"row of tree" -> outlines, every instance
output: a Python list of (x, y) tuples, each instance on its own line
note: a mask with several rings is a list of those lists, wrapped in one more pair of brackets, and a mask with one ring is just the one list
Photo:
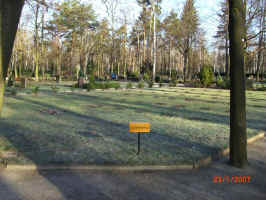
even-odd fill
[[(244, 55), (245, 61), (245, 69), (247, 73), (256, 74), (257, 82), (259, 79), (259, 75), (265, 73), (266, 58), (265, 43), (265, 32), (266, 4), (266, 0), (246, 0), (242, 3), (244, 4), (245, 20), (245, 35), (243, 39), (245, 44), (244, 47), (245, 51)], [(218, 62), (221, 66), (224, 62), (224, 71), (229, 78), (230, 66), (229, 43), (229, 0), (223, 0), (221, 3), (221, 9), (218, 14), (219, 22), (217, 34), (215, 36), (216, 40), (217, 38), (216, 44), (218, 48), (218, 55), (221, 59), (218, 60)], [(222, 50), (225, 53), (221, 53)]]
[[(142, 0), (137, 1), (141, 9), (140, 14), (133, 24), (130, 24), (127, 13), (121, 11), (119, 24), (116, 17), (117, 7), (119, 0), (103, 0), (109, 18), (98, 20), (92, 5), (76, 0), (68, 0), (61, 3), (54, 3), (48, 0), (28, 1), (29, 11), (23, 19), (20, 24), (11, 61), (10, 74), (16, 78), (26, 73), (33, 75), (36, 80), (52, 75), (64, 76), (73, 78), (80, 74), (86, 74), (89, 67), (93, 69), (94, 75), (100, 78), (115, 73), (124, 78), (131, 73), (140, 74), (155, 78), (155, 74), (167, 75), (170, 79), (178, 74), (186, 80), (191, 80), (194, 74), (198, 73), (203, 65), (213, 65), (216, 72), (226, 72), (229, 76), (228, 3), (224, 2), (221, 11), (218, 15), (220, 19), (219, 31), (217, 33), (217, 51), (208, 52), (204, 31), (200, 27), (200, 23), (194, 0), (186, 0), (182, 10), (179, 14), (173, 10), (167, 17), (161, 18), (161, 0), (152, 1)], [(265, 0), (246, 0), (248, 14), (246, 26), (247, 37), (245, 37), (246, 51), (245, 55), (247, 72), (261, 73), (265, 72), (265, 31), (263, 31), (265, 22)]]

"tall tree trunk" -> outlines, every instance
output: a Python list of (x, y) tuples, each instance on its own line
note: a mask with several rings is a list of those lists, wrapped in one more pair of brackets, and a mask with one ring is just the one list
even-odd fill
[(146, 36), (145, 31), (145, 27), (144, 25), (143, 39), (143, 61), (145, 64), (146, 60)]
[(242, 0), (229, 0), (229, 28), (230, 50), (230, 61), (231, 65), (230, 72), (231, 81), (230, 102), (230, 164), (236, 167), (244, 168), (247, 164), (247, 143), (246, 120), (246, 108), (245, 85), (244, 58), (244, 51), (242, 39), (244, 38), (245, 32), (245, 21), (244, 6)]
[(157, 51), (156, 42), (156, 17), (155, 6), (155, 2), (153, 2), (153, 82), (155, 82), (156, 70), (156, 65), (157, 59), (156, 55)]
[(171, 44), (171, 40), (169, 40), (169, 78), (171, 81), (171, 74), (172, 76), (171, 71), (171, 52), (172, 54), (171, 50), (172, 46)]
[(188, 65), (188, 52), (189, 51), (185, 50), (184, 55), (184, 64), (183, 62), (184, 65), (183, 70), (183, 74), (184, 82), (186, 82), (187, 71)]
[(226, 30), (226, 43), (225, 47), (226, 55), (226, 68), (225, 66), (226, 70), (226, 75), (229, 79), (230, 74), (229, 61), (230, 57), (229, 59), (229, 50), (228, 39), (229, 41), (228, 35), (228, 33), (229, 35), (228, 30)]
[(188, 61), (187, 68), (188, 69), (187, 72), (188, 72), (187, 75), (187, 80), (190, 81), (191, 81), (191, 78), (192, 74), (191, 76), (192, 72), (192, 58), (191, 60), (192, 56), (192, 49), (190, 49), (188, 53), (188, 59), (187, 63)]
[(40, 58), (39, 53), (39, 43), (38, 45), (39, 41), (39, 39), (38, 28), (39, 30), (38, 21), (39, 12), (40, 6), (38, 2), (36, 6), (35, 21), (35, 34), (34, 38), (35, 48), (35, 81), (38, 81), (39, 79), (39, 56)]
[(16, 51), (14, 57), (15, 57), (14, 61), (15, 59), (14, 64), (14, 74), (16, 80), (18, 78), (17, 65), (19, 63), (18, 60), (18, 54), (17, 56), (18, 52), (17, 53)]
[(2, 111), (5, 84), (5, 78), (7, 75), (8, 67), (10, 60), (14, 43), (15, 38), (21, 13), (23, 5), (24, 5), (24, 0), (16, 1), (18, 0), (1, 0), (0, 5), (0, 116), (2, 112)]
[(265, 41), (265, 31), (262, 30), (265, 28), (265, 13), (266, 15), (265, 6), (265, 1), (262, 0), (261, 3), (261, 8), (260, 25), (260, 30), (261, 32), (259, 37), (258, 52), (257, 60), (256, 73), (256, 81), (259, 81), (259, 75), (261, 66), (263, 66), (262, 58), (263, 56), (263, 51), (265, 51), (263, 47), (264, 39)]

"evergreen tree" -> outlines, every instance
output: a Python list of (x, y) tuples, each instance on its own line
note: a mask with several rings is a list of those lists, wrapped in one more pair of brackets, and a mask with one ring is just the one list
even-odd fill
[(183, 70), (184, 76), (184, 81), (186, 81), (186, 79), (191, 79), (191, 65), (189, 65), (190, 61), (190, 55), (193, 44), (196, 40), (196, 34), (198, 31), (199, 22), (199, 18), (195, 7), (195, 3), (194, 0), (186, 0), (182, 13), (181, 20), (179, 28), (179, 47), (184, 58), (184, 72)]
[(216, 39), (218, 39), (222, 40), (222, 45), (219, 46), (220, 48), (225, 50), (225, 68), (227, 77), (229, 77), (229, 55), (229, 34), (228, 30), (229, 20), (229, 9), (228, 0), (223, 0), (221, 3), (221, 10), (218, 14), (219, 21), (218, 30), (215, 36)]

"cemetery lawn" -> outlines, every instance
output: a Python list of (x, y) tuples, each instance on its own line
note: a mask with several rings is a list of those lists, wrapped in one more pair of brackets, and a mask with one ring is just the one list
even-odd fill
[[(165, 88), (93, 91), (88, 92), (80, 89), (73, 90), (62, 85), (53, 90), (49, 84), (39, 84), (41, 92), (37, 95), (32, 94), (31, 89), (20, 89), (15, 96), (8, 87), (6, 91), (3, 113), (0, 122), (0, 157), (9, 163), (46, 165), (51, 164), (86, 164), (109, 165), (161, 165), (190, 164), (213, 153), (229, 146), (229, 90), (223, 90), (192, 88)], [(248, 137), (254, 136), (260, 131), (266, 131), (266, 93), (262, 91), (247, 91), (247, 127)], [(149, 122), (151, 126), (151, 133), (141, 135), (141, 154), (137, 156), (137, 135), (128, 131), (128, 125), (130, 121), (141, 122)]]

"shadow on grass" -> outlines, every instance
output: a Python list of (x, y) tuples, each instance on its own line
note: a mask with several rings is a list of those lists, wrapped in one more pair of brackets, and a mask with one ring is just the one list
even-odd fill
[[(123, 178), (120, 176), (112, 174), (101, 175), (93, 174), (88, 175), (79, 173), (73, 171), (69, 172), (67, 176), (62, 172), (47, 173), (43, 171), (39, 171), (40, 175), (46, 179), (58, 189), (65, 199), (89, 199), (99, 199), (108, 200), (114, 199), (114, 195), (120, 195), (121, 199), (136, 199), (136, 197), (147, 199), (167, 199), (167, 191), (162, 194), (153, 190), (149, 186), (137, 185), (137, 181), (133, 179)], [(83, 120), (95, 125), (98, 131), (105, 134), (100, 135), (92, 128), (88, 126), (86, 131), (78, 131), (77, 134), (87, 138), (96, 138), (111, 137), (123, 143), (130, 143), (135, 136), (123, 134), (121, 130), (128, 130), (127, 124), (122, 124), (106, 120), (96, 117), (86, 115), (75, 112), (68, 109), (67, 110), (50, 104), (32, 100), (22, 97), (16, 97), (16, 99), (38, 106), (58, 110), (76, 118), (74, 121), (69, 121), (69, 124)], [(26, 157), (34, 163), (38, 165), (43, 165), (47, 160), (47, 155), (51, 158), (56, 157), (56, 149), (50, 149), (49, 153), (43, 152), (37, 137), (31, 137), (28, 129), (24, 126), (11, 124), (6, 120), (0, 120), (1, 135), (8, 139), (17, 150), (21, 154)], [(175, 137), (167, 135), (154, 131), (150, 138), (151, 142), (144, 144), (153, 151), (158, 150), (158, 145), (163, 149), (167, 149), (169, 154), (176, 154), (176, 151), (171, 152), (173, 148), (183, 147), (187, 149), (194, 147), (202, 153), (210, 153), (218, 150), (216, 148), (196, 142), (189, 141), (179, 137)], [(82, 100), (88, 102), (88, 101), (108, 105), (115, 106), (119, 109), (131, 109), (140, 112), (144, 111), (153, 114), (161, 114), (161, 109), (170, 111), (171, 109), (139, 102), (136, 104), (146, 108), (137, 108), (135, 102), (126, 102), (131, 106), (119, 105), (117, 101), (95, 96), (91, 97), (80, 95), (74, 95), (76, 97), (64, 96), (64, 100), (70, 100), (77, 97)], [(199, 180), (196, 175), (191, 179), (188, 180), (184, 179), (180, 180), (180, 177), (176, 174), (171, 173), (167, 174), (161, 174), (157, 181), (164, 183), (163, 179), (173, 182), (170, 187), (173, 189), (178, 185), (188, 194), (191, 190), (185, 188), (193, 182), (197, 185)], [(54, 135), (48, 135), (41, 130), (34, 129), (34, 133), (42, 137), (47, 140), (47, 144), (51, 141), (62, 143), (62, 145), (70, 145), (70, 144), (62, 142), (63, 138), (62, 134)], [(109, 157), (91, 148), (89, 152), (97, 158), (94, 163), (85, 163), (88, 164), (119, 164), (114, 161), (106, 159)], [(232, 171), (219, 170), (210, 170), (203, 181), (207, 182), (206, 177), (210, 179), (206, 188), (213, 188), (212, 177), (216, 175), (224, 174), (236, 176)], [(188, 111), (188, 115), (194, 115), (196, 111), (190, 111), (183, 108), (173, 116), (189, 118), (181, 114)], [(224, 123), (225, 116), (207, 113), (205, 117), (212, 118), (219, 118), (218, 123)], [(67, 128), (62, 125), (40, 119), (36, 119), (36, 123), (44, 123), (48, 126), (57, 126)], [(14, 199), (18, 199), (15, 192), (9, 189), (7, 184), (2, 184), (0, 179), (0, 187), (5, 191), (14, 193)], [(261, 165), (255, 169), (259, 175), (266, 173), (265, 168)], [(55, 159), (49, 164), (72, 164), (65, 162), (65, 158), (61, 158), (62, 162)], [(196, 112), (196, 116), (205, 116), (204, 112)], [(158, 144), (158, 141), (166, 141), (166, 143)], [(183, 132), (187, 131), (180, 128), (178, 131)], [(217, 119), (210, 122), (217, 123)], [(126, 188), (130, 186), (130, 194), (128, 189)], [(75, 146), (79, 144), (70, 143)], [(63, 98), (63, 96), (58, 96), (58, 98)], [(230, 192), (234, 192), (232, 188)], [(124, 189), (119, 189), (119, 186)], [(38, 118), (38, 116), (33, 117)]]
[[(98, 117), (87, 115), (68, 110), (46, 103), (44, 103), (22, 97), (17, 97), (15, 98), (37, 106), (57, 110), (67, 116), (63, 119), (68, 121), (65, 125), (58, 122), (49, 121), (38, 117), (38, 115), (28, 121), (41, 124), (44, 124), (48, 127), (56, 127), (56, 130), (69, 130), (74, 123), (77, 126), (82, 123), (87, 123), (86, 131), (82, 130), (75, 131), (75, 135), (79, 135), (85, 137), (86, 141), (92, 142), (97, 140), (101, 140), (108, 145), (108, 139), (114, 142), (115, 147), (118, 151), (130, 153), (136, 146), (136, 137), (132, 134), (126, 134), (128, 130), (128, 125), (106, 120)], [(60, 147), (60, 151), (70, 152), (75, 150), (79, 144), (73, 139), (65, 137), (66, 132), (52, 134), (48, 134), (45, 130), (37, 129), (38, 126), (33, 129), (29, 130), (24, 126), (11, 124), (5, 121), (0, 121), (1, 129), (5, 131), (1, 134), (17, 149), (19, 153), (23, 155), (37, 165), (44, 164), (48, 161), (52, 164), (71, 164), (71, 160), (67, 157), (58, 158), (57, 149), (45, 148), (43, 141), (47, 142), (47, 145), (56, 143)], [(187, 157), (190, 161), (196, 159), (191, 151), (192, 146), (201, 156), (205, 156), (211, 153), (215, 153), (219, 148), (202, 143), (193, 141), (188, 138), (182, 138), (177, 135), (167, 135), (153, 130), (152, 133), (144, 137), (143, 148), (150, 152), (161, 152), (164, 156), (168, 154), (174, 158), (174, 163), (181, 156), (188, 153)], [(91, 157), (92, 163), (82, 163), (85, 164), (121, 164), (121, 160), (115, 156), (115, 152), (108, 151), (102, 152), (92, 147), (86, 151), (86, 155)], [(185, 134), (187, 130), (180, 127), (176, 131)], [(126, 164), (122, 160), (122, 164)], [(145, 164), (152, 164), (150, 163), (144, 163)]]
[[(229, 114), (227, 115), (219, 114), (215, 113), (198, 111), (194, 110), (190, 110), (184, 107), (175, 109), (171, 107), (160, 106), (146, 102), (140, 101), (129, 101), (123, 100), (122, 103), (127, 105), (121, 105), (119, 101), (110, 98), (100, 97), (95, 95), (91, 96), (79, 94), (74, 95), (69, 95), (61, 96), (57, 96), (63, 100), (69, 99), (67, 100), (71, 101), (77, 99), (81, 101), (88, 102), (93, 102), (96, 104), (107, 105), (115, 107), (118, 109), (125, 109), (132, 110), (138, 112), (144, 112), (152, 114), (155, 114), (163, 116), (173, 117), (177, 117), (185, 119), (205, 122), (210, 122), (216, 124), (220, 124), (229, 125)], [(248, 128), (258, 130), (262, 130), (266, 128), (265, 126), (266, 120), (255, 120), (248, 118), (247, 120)], [(192, 100), (198, 103), (201, 102), (208, 103), (208, 101), (200, 100), (194, 99)], [(211, 103), (215, 103), (213, 100)], [(217, 102), (220, 103), (225, 103), (223, 102)]]

